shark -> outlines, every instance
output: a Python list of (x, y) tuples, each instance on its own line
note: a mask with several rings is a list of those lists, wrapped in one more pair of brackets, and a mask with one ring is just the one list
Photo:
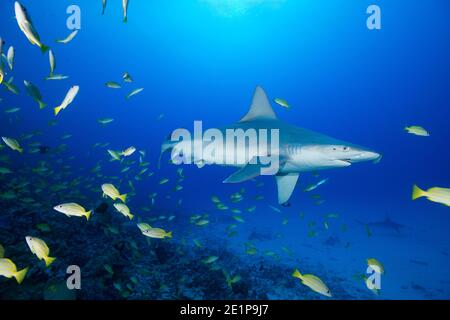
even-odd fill
[(400, 233), (401, 229), (406, 227), (405, 226), (394, 221), (389, 218), (389, 216), (386, 216), (384, 220), (380, 221), (375, 221), (366, 223), (358, 220), (355, 221), (359, 223), (359, 224), (366, 225), (370, 228), (387, 230), (390, 231), (395, 231), (396, 233)]
[[(278, 194), (278, 204), (289, 207), (289, 201), (295, 189), (301, 174), (322, 170), (348, 167), (357, 163), (371, 161), (377, 163), (381, 158), (381, 154), (367, 148), (303, 128), (288, 124), (278, 119), (264, 90), (261, 86), (257, 86), (255, 90), (249, 110), (238, 122), (216, 130), (218, 130), (225, 135), (227, 130), (239, 130), (244, 131), (252, 129), (258, 132), (262, 129), (271, 131), (276, 130), (278, 134), (277, 147), (274, 152), (274, 148), (259, 148), (250, 142), (236, 145), (232, 151), (238, 154), (246, 154), (250, 161), (242, 163), (224, 164), (228, 166), (238, 167), (236, 171), (222, 182), (226, 183), (240, 183), (257, 177), (262, 174), (262, 169), (267, 162), (261, 160), (277, 156), (278, 169), (270, 174), (275, 176)], [(195, 153), (196, 150), (186, 152), (186, 148), (180, 148), (181, 144), (189, 145), (192, 149), (199, 148), (204, 148), (212, 141), (195, 141), (196, 137), (185, 140), (189, 141), (174, 140), (173, 135), (162, 142), (159, 166), (164, 152), (172, 149), (172, 159), (176, 155), (186, 158), (190, 158), (200, 168), (207, 164), (215, 164), (205, 152)], [(275, 144), (273, 138), (268, 139), (270, 145)], [(221, 152), (226, 153), (228, 149), (224, 148)]]

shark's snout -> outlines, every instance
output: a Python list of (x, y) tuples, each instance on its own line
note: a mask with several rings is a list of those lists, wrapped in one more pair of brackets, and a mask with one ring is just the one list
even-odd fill
[(347, 159), (343, 159), (341, 160), (347, 161), (351, 163), (356, 162), (374, 161), (378, 161), (381, 160), (382, 155), (374, 151), (360, 149)]

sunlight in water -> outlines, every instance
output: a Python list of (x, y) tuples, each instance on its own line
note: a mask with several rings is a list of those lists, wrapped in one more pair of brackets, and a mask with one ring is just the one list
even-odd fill
[(266, 6), (275, 7), (281, 4), (287, 0), (199, 0), (205, 2), (211, 6), (220, 14), (224, 16), (231, 17), (239, 15), (244, 15), (252, 9), (257, 7)]

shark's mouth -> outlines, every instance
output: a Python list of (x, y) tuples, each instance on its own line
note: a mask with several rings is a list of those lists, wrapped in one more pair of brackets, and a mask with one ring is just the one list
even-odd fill
[(337, 159), (335, 160), (339, 165), (344, 166), (350, 166), (353, 162), (353, 160), (351, 159)]

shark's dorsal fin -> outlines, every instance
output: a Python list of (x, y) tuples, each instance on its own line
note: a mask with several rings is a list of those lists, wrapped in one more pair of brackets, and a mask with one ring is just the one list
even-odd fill
[(278, 175), (275, 177), (276, 179), (278, 190), (278, 200), (279, 204), (283, 204), (287, 203), (291, 196), (294, 190), (298, 180), (299, 176), (299, 174), (290, 174), (286, 175)]
[(252, 103), (248, 112), (240, 121), (241, 122), (260, 120), (277, 120), (275, 113), (272, 108), (267, 96), (261, 86), (257, 86), (253, 98)]

